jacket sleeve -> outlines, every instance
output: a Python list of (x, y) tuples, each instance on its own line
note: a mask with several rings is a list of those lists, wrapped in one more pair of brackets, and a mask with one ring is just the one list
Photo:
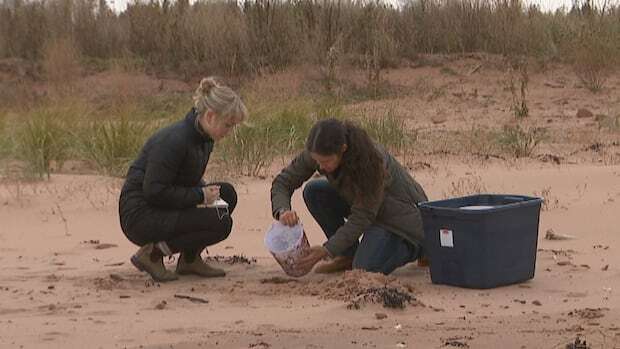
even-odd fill
[(278, 174), (272, 183), (271, 192), (272, 214), (274, 218), (277, 218), (277, 214), (283, 209), (291, 210), (291, 197), (294, 191), (300, 187), (306, 181), (317, 171), (318, 166), (306, 150), (292, 160), (292, 162)]
[(148, 202), (155, 206), (165, 208), (173, 208), (180, 209), (194, 207), (203, 202), (203, 196), (199, 186), (193, 187), (185, 187), (172, 184), (184, 159), (187, 150), (185, 142), (181, 139), (176, 137), (167, 137), (166, 139), (153, 143), (149, 151), (143, 184), (143, 191)]
[(377, 198), (371, 205), (367, 205), (357, 200), (351, 205), (351, 212), (346, 222), (322, 245), (327, 249), (331, 256), (341, 255), (345, 250), (356, 243), (360, 237), (376, 220), (378, 214), (383, 204), (386, 190), (390, 185), (392, 178), (390, 174), (386, 170), (386, 176), (384, 180), (384, 188), (382, 196)]

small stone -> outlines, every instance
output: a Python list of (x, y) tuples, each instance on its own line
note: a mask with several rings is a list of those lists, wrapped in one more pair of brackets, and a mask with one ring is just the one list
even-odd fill
[(601, 270), (603, 271), (607, 271), (609, 269), (609, 265), (606, 265), (602, 267)]
[(584, 108), (580, 108), (577, 112), (576, 114), (577, 118), (589, 118), (594, 116), (592, 112), (589, 110)]
[(166, 306), (167, 304), (168, 303), (164, 300), (162, 301), (158, 304), (155, 307), (155, 309), (159, 310), (163, 310)]
[(542, 303), (540, 301), (536, 300), (532, 301), (532, 304), (538, 306), (542, 306)]
[(121, 275), (112, 273), (112, 274), (109, 275), (112, 280), (118, 282), (123, 281), (124, 279)]
[(554, 232), (553, 229), (548, 229), (546, 232), (545, 239), (550, 240), (567, 240), (574, 239), (574, 237), (569, 235), (557, 233)]
[(379, 320), (386, 319), (388, 317), (387, 314), (383, 313), (375, 313), (375, 318)]
[(431, 119), (432, 123), (437, 125), (438, 124), (442, 124), (446, 122), (447, 121), (447, 117), (444, 115), (435, 115), (431, 117)]

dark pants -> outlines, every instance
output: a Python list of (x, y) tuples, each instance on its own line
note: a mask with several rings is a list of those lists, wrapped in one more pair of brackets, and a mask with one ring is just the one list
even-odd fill
[[(237, 203), (237, 193), (230, 183), (211, 183), (209, 184), (220, 185), (220, 197), (229, 204), (228, 215), (225, 209), (207, 208), (190, 208), (182, 210), (170, 210), (156, 209), (149, 213), (155, 219), (161, 219), (167, 215), (178, 215), (174, 229), (170, 231), (155, 229), (147, 231), (140, 229), (125, 232), (131, 241), (139, 245), (164, 241), (174, 253), (183, 251), (189, 254), (195, 254), (201, 251), (206, 247), (225, 240), (231, 232), (233, 221), (231, 217)], [(146, 220), (151, 218), (147, 216), (142, 218)]]
[[(384, 274), (389, 274), (397, 268), (415, 260), (418, 256), (420, 248), (416, 246), (397, 235), (375, 225), (371, 225), (364, 231), (361, 241), (347, 249), (342, 255), (353, 257), (353, 268), (374, 272), (380, 272)], [(328, 238), (335, 234), (339, 227), (345, 224), (345, 220), (351, 213), (350, 207), (325, 178), (308, 182), (305, 187), (303, 193), (304, 200), (310, 212)]]

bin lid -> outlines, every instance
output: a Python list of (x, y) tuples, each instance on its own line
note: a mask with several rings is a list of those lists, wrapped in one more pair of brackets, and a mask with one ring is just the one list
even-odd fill
[(469, 210), (485, 210), (492, 209), (496, 206), (486, 205), (473, 205), (471, 206), (464, 206), (460, 207), (460, 209)]
[(542, 199), (540, 198), (521, 195), (505, 194), (477, 194), (468, 196), (458, 197), (435, 201), (428, 201), (419, 203), (418, 206), (423, 212), (437, 211), (446, 213), (451, 212), (454, 214), (485, 214), (513, 208), (538, 205), (542, 204)]

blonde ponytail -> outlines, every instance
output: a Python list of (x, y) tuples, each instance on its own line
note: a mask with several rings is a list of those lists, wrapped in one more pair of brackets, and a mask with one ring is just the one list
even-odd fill
[(247, 118), (248, 112), (242, 100), (233, 90), (219, 82), (215, 77), (211, 76), (202, 79), (194, 95), (194, 106), (199, 113), (203, 113), (208, 110), (212, 111), (220, 118), (234, 118), (243, 121)]

